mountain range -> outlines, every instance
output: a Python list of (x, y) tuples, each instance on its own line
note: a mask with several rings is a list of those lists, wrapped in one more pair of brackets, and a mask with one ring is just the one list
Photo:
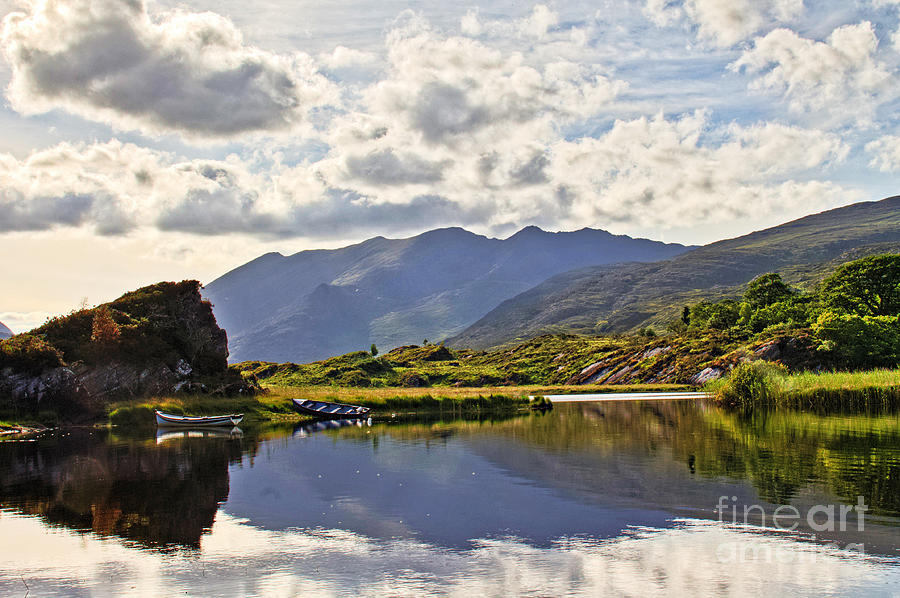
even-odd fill
[(553, 276), (576, 268), (629, 261), (650, 262), (676, 256), (691, 248), (680, 245), (613, 235), (605, 231), (586, 228), (578, 231), (554, 233), (528, 226), (505, 240), (490, 238), (456, 228), (437, 229), (406, 239), (375, 238), (340, 249), (303, 251), (291, 256), (268, 253), (226, 274), (205, 286), (204, 296), (212, 302), (219, 325), (228, 331), (231, 361), (254, 360), (305, 362), (355, 350), (366, 349), (373, 343), (384, 350), (429, 339), (440, 340), (459, 333), (498, 305)]
[(594, 229), (553, 233), (530, 226), (503, 240), (477, 235), (459, 228), (438, 229), (405, 239), (375, 238), (340, 249), (305, 251), (288, 256), (270, 252), (209, 283), (203, 293), (213, 304), (218, 323), (228, 331), (232, 361), (253, 360), (307, 362), (376, 345), (383, 351), (402, 345), (444, 340), (453, 347), (482, 349), (518, 342), (546, 333), (570, 332), (590, 334), (623, 333), (649, 326), (661, 330), (677, 318), (684, 304), (739, 295), (743, 285), (759, 274), (778, 270), (790, 285), (809, 288), (840, 263), (868, 254), (900, 251), (900, 196), (834, 209), (743, 236), (695, 248), (621, 236)]
[(787, 282), (801, 288), (815, 284), (840, 263), (870, 254), (900, 252), (900, 200), (900, 196), (873, 202), (863, 202), (809, 216), (775, 227), (697, 248), (669, 260), (640, 264), (619, 264), (585, 268), (560, 274), (503, 303), (458, 335), (447, 341), (452, 347), (487, 348), (528, 339), (544, 333), (571, 332), (590, 334), (625, 332), (648, 326), (663, 328), (678, 317), (683, 305), (703, 300), (740, 295), (742, 285), (761, 273), (779, 271)]
[(11, 330), (1, 322), (0, 323), (0, 339), (10, 338), (13, 334)]

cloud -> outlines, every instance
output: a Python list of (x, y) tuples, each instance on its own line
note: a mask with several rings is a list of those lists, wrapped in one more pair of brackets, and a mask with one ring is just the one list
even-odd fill
[(658, 25), (665, 26), (683, 22), (691, 23), (696, 28), (698, 37), (720, 47), (730, 47), (748, 38), (762, 29), (775, 23), (789, 21), (803, 13), (803, 0), (686, 0), (680, 2), (669, 0), (646, 0), (644, 10), (645, 14)]
[(59, 315), (54, 313), (45, 311), (15, 312), (9, 310), (5, 312), (0, 312), (0, 321), (15, 333), (20, 333), (31, 330), (41, 325), (54, 316)]
[(900, 171), (900, 136), (892, 135), (885, 135), (866, 144), (865, 151), (873, 156), (869, 164), (872, 168), (876, 168), (882, 172), (892, 173)]
[[(722, 222), (774, 213), (798, 213), (839, 203), (851, 194), (829, 182), (795, 180), (811, 169), (820, 170), (844, 159), (848, 149), (836, 135), (773, 124), (744, 127), (732, 125), (716, 131), (708, 130), (708, 114), (696, 113), (671, 120), (661, 116), (617, 122), (609, 132), (601, 137), (558, 143), (552, 149), (554, 157), (549, 177), (563, 187), (570, 203), (568, 220), (590, 222), (609, 221), (662, 228), (702, 222)], [(700, 143), (703, 136), (719, 138), (719, 143)]]
[[(619, 99), (628, 94), (628, 86), (599, 61), (578, 61), (560, 57), (581, 47), (547, 10), (537, 7), (527, 17), (501, 25), (468, 12), (466, 30), (479, 31), (478, 39), (437, 30), (415, 13), (405, 12), (386, 34), (379, 79), (356, 86), (324, 123), (314, 157), (304, 156), (303, 142), (270, 141), (223, 160), (191, 159), (126, 143), (61, 144), (20, 159), (0, 154), (0, 221), (6, 231), (90, 228), (102, 235), (131, 235), (158, 230), (204, 236), (241, 234), (270, 240), (298, 237), (348, 239), (366, 233), (390, 234), (447, 225), (472, 225), (482, 232), (505, 231), (529, 222), (552, 228), (604, 227), (630, 233), (765, 218), (767, 214), (792, 215), (849, 202), (859, 194), (827, 180), (831, 170), (846, 160), (851, 147), (832, 133), (760, 120), (752, 123), (715, 121), (711, 110), (652, 116), (628, 115), (613, 121)], [(354, 68), (361, 63), (373, 64), (369, 54), (338, 50), (320, 59), (335, 68)], [(850, 54), (857, 30), (835, 31), (828, 46)], [(768, 47), (763, 41), (778, 31), (759, 39), (744, 57)], [(734, 68), (749, 70), (756, 62), (742, 57)], [(530, 21), (540, 22), (544, 35), (529, 34)], [(511, 51), (510, 42), (527, 38), (527, 45)]]
[(420, 184), (437, 182), (443, 178), (443, 170), (447, 163), (431, 163), (413, 156), (398, 156), (391, 148), (373, 152), (364, 156), (348, 156), (347, 161), (347, 171), (350, 178), (363, 179), (371, 183), (385, 185)]
[(173, 132), (200, 138), (226, 138), (245, 133), (286, 131), (298, 126), (309, 108), (334, 98), (336, 93), (326, 78), (318, 73), (312, 59), (304, 54), (276, 55), (244, 43), (241, 33), (228, 19), (213, 13), (192, 13), (181, 10), (150, 16), (142, 0), (31, 0), (27, 12), (10, 13), (3, 21), (2, 48), (13, 74), (7, 94), (14, 109), (26, 115), (61, 109), (124, 129), (138, 129), (150, 133)]
[(823, 110), (845, 114), (846, 118), (870, 117), (877, 96), (893, 84), (893, 78), (887, 67), (875, 58), (878, 41), (871, 23), (863, 22), (855, 25), (845, 25), (834, 30), (825, 42), (807, 39), (788, 29), (777, 29), (755, 40), (753, 47), (743, 52), (740, 58), (730, 65), (731, 70), (745, 72), (756, 76), (749, 86), (753, 89), (784, 95), (793, 111), (800, 112)]

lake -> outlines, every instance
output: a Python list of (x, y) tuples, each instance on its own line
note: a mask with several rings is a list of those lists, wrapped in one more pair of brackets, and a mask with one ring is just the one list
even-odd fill
[(334, 423), (225, 432), (67, 430), (47, 433), (31, 441), (0, 442), (0, 596), (296, 596), (391, 596), (464, 595), (473, 596), (722, 595), (899, 596), (900, 588), (900, 413), (826, 414), (783, 411), (728, 412), (704, 400), (565, 402), (550, 412), (480, 420)]

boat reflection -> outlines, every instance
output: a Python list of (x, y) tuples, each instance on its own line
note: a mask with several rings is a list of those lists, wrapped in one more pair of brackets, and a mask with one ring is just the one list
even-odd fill
[(168, 442), (186, 439), (203, 438), (215, 438), (238, 439), (243, 438), (243, 431), (237, 427), (230, 428), (201, 428), (193, 429), (171, 428), (158, 428), (156, 434), (156, 444), (162, 444)]
[(357, 419), (341, 419), (323, 420), (297, 425), (294, 429), (292, 436), (296, 438), (304, 438), (316, 433), (350, 427), (355, 427), (359, 428), (366, 427), (371, 427), (373, 422), (372, 418), (361, 418)]

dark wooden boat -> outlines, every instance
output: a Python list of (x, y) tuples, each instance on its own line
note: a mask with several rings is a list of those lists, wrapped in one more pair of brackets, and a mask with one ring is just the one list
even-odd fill
[(364, 407), (331, 402), (310, 400), (292, 399), (293, 404), (296, 410), (302, 413), (323, 419), (356, 419), (366, 417), (372, 409)]
[(234, 414), (215, 416), (183, 416), (168, 414), (157, 411), (155, 413), (158, 426), (177, 426), (200, 427), (230, 427), (235, 426), (241, 422), (243, 418), (243, 414)]

